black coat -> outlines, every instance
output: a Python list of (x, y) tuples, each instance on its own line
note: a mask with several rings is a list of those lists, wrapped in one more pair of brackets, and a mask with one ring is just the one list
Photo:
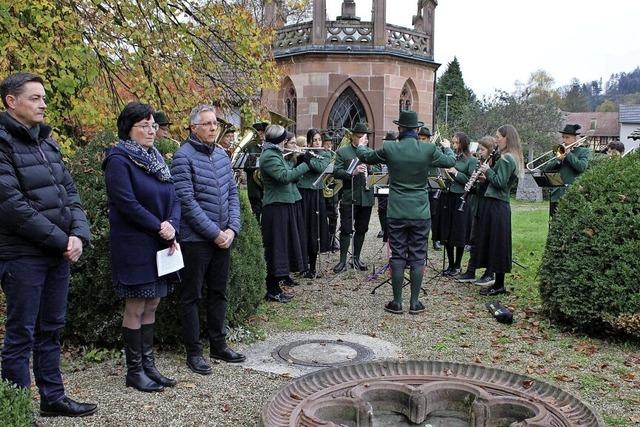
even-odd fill
[(61, 255), (66, 249), (69, 236), (78, 236), (86, 245), (90, 238), (89, 226), (76, 189), (71, 176), (63, 162), (59, 148), (50, 135), (51, 130), (48, 126), (40, 125), (38, 136), (32, 136), (26, 128), (5, 112), (1, 112), (0, 120), (0, 259), (12, 259), (24, 256)]

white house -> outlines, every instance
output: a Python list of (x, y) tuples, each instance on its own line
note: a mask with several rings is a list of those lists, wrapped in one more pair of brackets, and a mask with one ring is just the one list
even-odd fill
[(639, 129), (640, 129), (640, 104), (636, 104), (632, 105), (620, 105), (619, 108), (620, 136), (620, 140), (625, 146), (625, 152), (636, 148), (640, 144), (640, 140), (634, 140), (628, 138), (631, 133)]

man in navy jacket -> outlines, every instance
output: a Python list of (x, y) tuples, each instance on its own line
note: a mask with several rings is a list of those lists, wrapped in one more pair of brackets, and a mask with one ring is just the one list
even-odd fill
[(206, 302), (207, 322), (211, 358), (236, 363), (244, 361), (246, 357), (227, 347), (224, 325), (227, 306), (226, 290), (229, 272), (230, 246), (240, 230), (240, 207), (237, 189), (229, 157), (221, 147), (215, 145), (217, 133), (217, 118), (213, 106), (201, 105), (193, 109), (190, 114), (190, 135), (173, 158), (171, 171), (182, 208), (180, 239), (185, 262), (181, 299), (183, 338), (187, 354), (187, 365), (194, 372), (206, 376), (213, 371), (203, 358), (199, 323), (198, 304), (206, 284), (207, 298)]
[(70, 265), (78, 260), (90, 238), (89, 226), (73, 181), (62, 160), (59, 148), (50, 135), (52, 129), (44, 124), (45, 94), (42, 78), (29, 73), (19, 73), (10, 76), (0, 83), (0, 96), (7, 111), (0, 113), (0, 229), (0, 278), (7, 302), (6, 334), (2, 351), (2, 378), (24, 388), (30, 388), (29, 359), (33, 350), (33, 371), (40, 395), (40, 411), (42, 416), (81, 416), (93, 414), (97, 405), (76, 402), (66, 396), (60, 371), (60, 336), (65, 323)]

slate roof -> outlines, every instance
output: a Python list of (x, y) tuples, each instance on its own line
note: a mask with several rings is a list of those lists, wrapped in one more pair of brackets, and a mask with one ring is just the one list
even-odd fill
[(619, 137), (620, 128), (619, 123), (619, 112), (564, 112), (564, 117), (562, 127), (567, 124), (578, 124), (581, 126), (580, 133), (583, 134), (591, 129), (591, 123), (594, 118), (596, 121), (596, 127), (593, 134), (594, 137)]
[(635, 123), (640, 124), (640, 104), (634, 104), (630, 105), (619, 105), (619, 117), (620, 123), (629, 123), (633, 124)]

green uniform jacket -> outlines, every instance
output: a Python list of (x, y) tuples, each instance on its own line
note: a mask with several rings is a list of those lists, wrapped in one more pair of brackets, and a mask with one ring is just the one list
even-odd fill
[[(563, 161), (555, 159), (544, 167), (544, 171), (551, 172), (559, 171), (561, 178), (565, 184), (572, 184), (579, 175), (587, 169), (590, 159), (590, 151), (584, 147), (575, 147), (568, 153)], [(554, 188), (551, 192), (550, 197), (550, 202), (558, 202), (561, 197), (566, 193), (566, 186)]]
[(508, 203), (510, 196), (510, 191), (517, 180), (516, 169), (517, 171), (517, 165), (515, 159), (508, 153), (504, 153), (499, 159), (491, 168), (487, 170), (485, 174), (488, 182), (489, 183), (486, 191), (484, 197), (502, 200)]
[(451, 174), (453, 181), (450, 187), (449, 191), (456, 194), (464, 194), (464, 187), (467, 182), (478, 164), (478, 159), (472, 156), (468, 157), (461, 156), (461, 157), (457, 159), (455, 163), (455, 167), (458, 172), (455, 176)]
[(343, 180), (342, 199), (342, 203), (347, 204), (352, 204), (367, 207), (373, 206), (374, 202), (374, 196), (373, 187), (366, 191), (366, 184), (364, 174), (360, 174), (353, 176), (353, 189), (352, 186), (352, 176), (346, 172), (352, 160), (356, 158), (356, 149), (350, 144), (337, 150), (336, 155), (333, 174), (335, 178)]
[(327, 167), (331, 161), (332, 156), (331, 152), (327, 151), (321, 151), (319, 150), (314, 152), (323, 158), (317, 158), (313, 157), (310, 162), (310, 170), (301, 177), (297, 184), (298, 188), (311, 189), (322, 189), (323, 187), (322, 181), (317, 188), (313, 188), (313, 184), (322, 173)]
[(293, 168), (284, 158), (283, 154), (279, 149), (264, 149), (260, 157), (260, 168), (264, 185), (263, 206), (274, 203), (294, 203), (302, 198), (295, 184), (295, 183), (303, 174), (309, 171), (309, 167), (305, 162)]
[(418, 219), (423, 220), (430, 219), (430, 213), (428, 193), (426, 189), (427, 178), (429, 169), (433, 166), (447, 168), (455, 165), (455, 155), (449, 147), (443, 151), (434, 145), (421, 143), (414, 138), (408, 137), (396, 142), (385, 142), (381, 148), (374, 151), (366, 147), (358, 147), (357, 153), (359, 158), (366, 163), (386, 163), (389, 171), (389, 201), (387, 213), (388, 218), (397, 219)]
[[(253, 177), (253, 172), (258, 168), (248, 167), (244, 167), (247, 177), (247, 187), (248, 195), (250, 199), (259, 199), (263, 197), (263, 191), (258, 185), (255, 181)], [(254, 140), (246, 146), (243, 152), (250, 154), (255, 154), (260, 155), (261, 151), (262, 151), (258, 144), (256, 140)]]

